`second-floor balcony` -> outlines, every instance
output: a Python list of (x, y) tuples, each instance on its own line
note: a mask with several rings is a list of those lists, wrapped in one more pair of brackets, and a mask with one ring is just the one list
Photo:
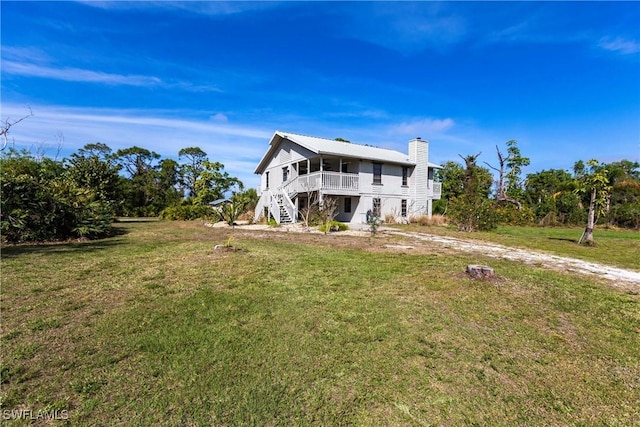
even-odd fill
[(283, 184), (282, 189), (289, 195), (314, 191), (321, 191), (326, 194), (343, 195), (355, 195), (359, 194), (359, 175), (351, 173), (343, 173), (322, 171), (318, 171), (296, 177)]
[[(287, 181), (280, 187), (289, 197), (293, 198), (297, 194), (318, 191), (331, 195), (359, 195), (361, 190), (359, 181), (361, 177), (356, 173), (344, 173), (324, 171), (319, 171), (308, 174), (300, 175)], [(427, 190), (427, 197), (440, 200), (441, 196), (442, 183), (430, 181)], [(367, 189), (362, 189), (363, 192)]]

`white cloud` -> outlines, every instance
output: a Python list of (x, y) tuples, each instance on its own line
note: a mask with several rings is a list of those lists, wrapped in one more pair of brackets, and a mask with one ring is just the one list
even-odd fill
[(73, 82), (93, 83), (114, 86), (159, 87), (169, 89), (175, 89), (192, 92), (222, 92), (219, 88), (209, 85), (196, 85), (191, 82), (178, 80), (172, 81), (164, 80), (155, 76), (110, 73), (73, 67), (56, 67), (50, 63), (52, 59), (45, 53), (36, 48), (7, 46), (2, 48), (2, 75), (7, 76), (13, 76), (32, 77)]
[(110, 85), (153, 86), (161, 85), (162, 80), (156, 77), (150, 76), (113, 74), (76, 68), (57, 68), (34, 64), (17, 62), (8, 60), (3, 60), (3, 73), (14, 75), (45, 78), (57, 80), (80, 82), (92, 82)]
[[(101, 142), (116, 150), (137, 145), (159, 153), (165, 158), (169, 157), (176, 158), (179, 150), (188, 146), (198, 146), (208, 154), (210, 159), (224, 164), (226, 171), (242, 180), (246, 186), (253, 187), (258, 184), (258, 178), (253, 173), (255, 167), (268, 147), (268, 142), (274, 130), (260, 128), (253, 125), (233, 125), (223, 122), (211, 122), (208, 118), (198, 119), (186, 118), (185, 113), (178, 111), (113, 110), (109, 109), (76, 108), (57, 106), (31, 105), (33, 115), (11, 129), (11, 138), (15, 143), (16, 148), (49, 148), (54, 147), (59, 134), (63, 136), (64, 144), (61, 156), (66, 157), (88, 143)], [(2, 104), (3, 120), (7, 117), (21, 117), (29, 113), (26, 106)]]
[(608, 37), (604, 37), (599, 40), (598, 45), (602, 49), (610, 51), (619, 53), (625, 55), (634, 54), (640, 52), (640, 43), (634, 40), (630, 40), (619, 37), (614, 38)]
[(441, 119), (427, 118), (404, 122), (391, 126), (389, 133), (394, 134), (398, 134), (406, 136), (425, 136), (428, 138), (429, 135), (438, 134), (442, 133), (452, 128), (455, 124), (454, 120), (450, 118)]
[(224, 114), (220, 113), (216, 113), (210, 117), (210, 120), (215, 122), (222, 123), (227, 123), (228, 121), (228, 117)]
[(86, 0), (80, 0), (77, 2), (89, 6), (107, 10), (136, 10), (159, 9), (177, 9), (196, 14), (214, 16), (223, 16), (254, 11), (260, 11), (276, 7), (288, 2), (269, 1), (265, 2), (247, 1), (173, 1), (165, 0), (147, 1), (113, 0), (106, 1)]
[(441, 50), (459, 42), (467, 35), (467, 26), (465, 20), (459, 15), (452, 12), (445, 4), (426, 2), (399, 2), (395, 3), (385, 2), (375, 2), (367, 3), (363, 2), (354, 7), (350, 4), (344, 11), (349, 20), (349, 25), (343, 26), (342, 31), (346, 31), (348, 36), (363, 40), (394, 50), (406, 53), (410, 53), (422, 50), (428, 47)]

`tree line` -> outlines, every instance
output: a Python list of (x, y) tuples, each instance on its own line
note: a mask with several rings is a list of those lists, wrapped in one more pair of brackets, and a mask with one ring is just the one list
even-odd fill
[(91, 238), (103, 237), (111, 232), (111, 224), (117, 216), (158, 216), (169, 219), (192, 219), (226, 212), (212, 210), (210, 203), (232, 192), (235, 220), (241, 209), (258, 199), (255, 190), (244, 191), (243, 182), (224, 171), (224, 164), (210, 160), (205, 152), (198, 147), (183, 148), (178, 153), (178, 161), (169, 158), (163, 159), (155, 152), (136, 146), (114, 151), (104, 143), (92, 143), (84, 146), (68, 158), (57, 160), (44, 157), (38, 158), (28, 151), (9, 148), (0, 157), (1, 190), (0, 199), (1, 230), (3, 240), (12, 242), (57, 240), (82, 237)]
[[(34, 155), (26, 150), (6, 149), (0, 158), (1, 195), (0, 220), (2, 239), (9, 242), (42, 241), (84, 237), (89, 238), (103, 237), (111, 232), (111, 224), (117, 216), (158, 216), (164, 219), (192, 219), (215, 215), (231, 224), (244, 212), (254, 206), (258, 198), (255, 188), (245, 191), (242, 182), (224, 171), (224, 165), (209, 159), (207, 154), (198, 147), (187, 147), (178, 151), (178, 161), (137, 146), (115, 151), (103, 143), (92, 143), (84, 146), (68, 158), (58, 160)], [(461, 157), (463, 164), (449, 160), (438, 170), (436, 179), (442, 183), (443, 198), (434, 203), (434, 213), (445, 214), (461, 231), (492, 230), (499, 224), (530, 225), (586, 225), (584, 238), (587, 243), (592, 242), (595, 224), (640, 230), (640, 164), (626, 160), (606, 164), (593, 160), (576, 162), (572, 171), (550, 169), (522, 176), (522, 169), (530, 163), (529, 158), (522, 155), (515, 140), (506, 142), (506, 150), (496, 147), (497, 163), (484, 162), (485, 166), (478, 164), (481, 153)], [(210, 203), (230, 193), (232, 202), (217, 210), (213, 210)], [(492, 170), (498, 175), (495, 181)]]
[[(461, 157), (464, 164), (448, 160), (437, 173), (437, 179), (442, 182), (443, 199), (434, 202), (434, 213), (446, 214), (459, 229), (469, 231), (494, 229), (498, 224), (531, 225), (586, 225), (584, 238), (587, 244), (593, 241), (593, 229), (596, 224), (640, 230), (640, 163), (627, 160), (605, 163), (594, 160), (575, 162), (572, 172), (560, 169), (550, 169), (522, 176), (522, 168), (530, 163), (530, 159), (522, 155), (515, 140), (506, 142), (506, 153), (496, 146), (498, 164), (484, 163), (487, 167), (478, 164), (481, 153)], [(498, 177), (495, 181), (491, 170), (496, 172)]]

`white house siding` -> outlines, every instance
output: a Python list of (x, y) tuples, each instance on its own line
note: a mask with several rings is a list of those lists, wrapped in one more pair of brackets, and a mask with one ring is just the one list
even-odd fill
[(428, 198), (428, 178), (428, 143), (420, 139), (414, 139), (409, 142), (409, 157), (416, 165), (412, 178), (411, 187), (411, 197), (413, 201), (413, 210), (419, 214), (422, 212), (430, 213)]
[[(382, 165), (381, 184), (377, 184), (373, 182), (373, 161), (360, 161), (360, 188), (361, 194), (357, 211), (352, 217), (351, 221), (358, 222), (365, 222), (367, 211), (373, 210), (373, 199), (380, 199), (381, 218), (391, 214), (399, 219), (401, 212), (401, 200), (410, 198), (408, 186), (402, 186), (402, 174), (403, 166), (401, 165), (380, 162)], [(413, 167), (408, 167), (409, 174), (411, 174)]]
[[(342, 196), (337, 198), (338, 200), (338, 214), (335, 219), (342, 222), (360, 222), (359, 215), (358, 215), (361, 198), (360, 196)], [(351, 212), (345, 212), (345, 200), (349, 198), (351, 205)]]
[(266, 172), (269, 172), (269, 188), (274, 189), (280, 186), (283, 182), (283, 174), (282, 170), (285, 166), (289, 168), (289, 178), (293, 178), (298, 176), (298, 171), (291, 164), (303, 161), (310, 157), (314, 157), (316, 155), (305, 148), (286, 140), (281, 143), (280, 148), (271, 158), (266, 169), (261, 178), (261, 189), (266, 189)]

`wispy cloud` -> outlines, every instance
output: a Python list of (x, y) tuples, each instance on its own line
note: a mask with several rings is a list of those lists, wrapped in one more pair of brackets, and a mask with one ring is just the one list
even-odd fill
[[(192, 92), (221, 92), (220, 88), (209, 85), (199, 85), (184, 81), (167, 81), (155, 76), (110, 73), (72, 67), (56, 67), (51, 65), (26, 61), (17, 61), (3, 58), (2, 65), (2, 74), (26, 77), (34, 77), (55, 80), (85, 83), (92, 83), (115, 86), (158, 87), (170, 89), (177, 89)], [(43, 54), (39, 58), (46, 58)]]
[(276, 7), (288, 2), (269, 1), (267, 2), (245, 1), (157, 1), (137, 1), (115, 0), (105, 1), (81, 0), (77, 2), (89, 6), (103, 9), (120, 10), (137, 10), (160, 9), (177, 9), (196, 14), (214, 16), (222, 16), (254, 11), (259, 11)]
[(4, 60), (3, 65), (2, 72), (7, 74), (30, 77), (35, 77), (66, 81), (99, 83), (109, 85), (151, 86), (158, 86), (163, 83), (161, 79), (153, 76), (113, 74), (77, 68), (57, 68), (48, 66)]
[(450, 118), (441, 119), (429, 118), (422, 119), (418, 119), (404, 122), (391, 126), (388, 133), (409, 136), (416, 136), (435, 135), (440, 134), (454, 127), (455, 121)]
[(464, 19), (444, 5), (437, 3), (413, 2), (397, 2), (391, 8), (389, 3), (381, 2), (357, 3), (358, 7), (349, 6), (343, 10), (349, 22), (348, 26), (344, 25), (340, 31), (346, 32), (347, 36), (362, 40), (405, 53), (412, 53), (428, 48), (442, 50), (462, 40), (467, 33), (467, 26)]
[[(274, 130), (258, 127), (253, 124), (235, 123), (230, 120), (210, 120), (211, 114), (202, 114), (200, 118), (192, 118), (194, 112), (176, 111), (76, 108), (58, 106), (30, 105), (33, 115), (12, 129), (11, 136), (18, 148), (49, 146), (60, 134), (64, 140), (62, 156), (67, 156), (88, 143), (101, 142), (116, 150), (137, 145), (159, 153), (164, 157), (177, 157), (177, 152), (182, 148), (189, 146), (198, 146), (209, 154), (210, 159), (222, 162), (229, 173), (240, 178), (248, 187), (258, 184), (252, 170), (266, 150), (268, 141)], [(17, 117), (29, 111), (23, 106), (12, 104), (3, 105), (3, 116)]]
[(634, 40), (631, 40), (620, 37), (610, 38), (612, 37), (604, 37), (599, 40), (598, 45), (601, 48), (605, 50), (615, 52), (623, 55), (627, 55), (634, 54), (640, 52), (640, 43)]

